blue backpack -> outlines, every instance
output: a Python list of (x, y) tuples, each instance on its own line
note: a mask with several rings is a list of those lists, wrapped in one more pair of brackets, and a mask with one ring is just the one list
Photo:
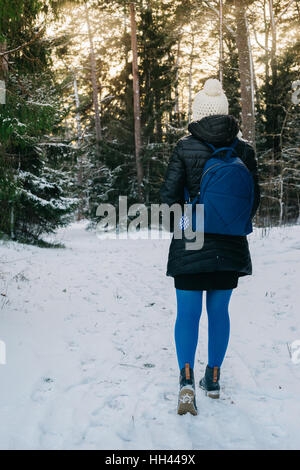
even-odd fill
[[(252, 175), (244, 163), (237, 156), (233, 157), (232, 153), (236, 154), (235, 147), (239, 140), (236, 138), (231, 147), (224, 147), (216, 149), (213, 145), (205, 142), (213, 151), (212, 156), (206, 163), (204, 167), (200, 183), (200, 189), (198, 195), (191, 201), (189, 195), (188, 190), (184, 187), (185, 203), (192, 205), (192, 225), (193, 231), (202, 230), (200, 221), (196, 221), (196, 203), (204, 204), (204, 232), (209, 233), (244, 236), (252, 232), (251, 214), (254, 197), (254, 187)], [(180, 222), (180, 228), (184, 230), (189, 224), (188, 216), (183, 216)], [(223, 151), (227, 151), (225, 156), (219, 154)]]

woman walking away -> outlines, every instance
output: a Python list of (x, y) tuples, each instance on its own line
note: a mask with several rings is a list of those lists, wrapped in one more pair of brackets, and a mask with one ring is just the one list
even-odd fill
[(177, 202), (183, 207), (184, 203), (194, 201), (204, 204), (204, 243), (201, 249), (186, 249), (186, 240), (184, 233), (181, 239), (173, 236), (169, 251), (167, 275), (174, 277), (177, 301), (177, 316), (175, 326), (175, 342), (180, 374), (179, 381), (180, 385), (177, 414), (197, 414), (194, 374), (194, 364), (198, 338), (199, 321), (201, 316), (203, 291), (207, 291), (206, 300), (208, 319), (208, 362), (204, 376), (200, 381), (199, 385), (210, 398), (220, 398), (220, 370), (229, 341), (230, 323), (228, 308), (233, 288), (237, 287), (239, 277), (252, 274), (252, 267), (248, 244), (246, 235), (252, 231), (251, 221), (258, 207), (260, 199), (255, 154), (250, 144), (240, 138), (238, 123), (234, 117), (228, 114), (228, 102), (219, 81), (215, 79), (208, 79), (203, 89), (196, 94), (193, 103), (193, 121), (188, 125), (189, 134), (178, 141), (171, 157), (164, 182), (161, 188), (161, 200), (170, 206)]

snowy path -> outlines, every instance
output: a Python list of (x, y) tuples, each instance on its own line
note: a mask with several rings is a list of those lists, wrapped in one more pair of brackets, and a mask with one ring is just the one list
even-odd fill
[[(222, 385), (224, 389), (221, 401), (210, 400), (197, 391), (198, 417), (176, 415), (178, 375), (173, 336), (176, 306), (172, 279), (164, 276), (169, 240), (98, 240), (94, 233), (84, 231), (82, 224), (75, 224), (59, 233), (58, 238), (66, 244), (66, 249), (47, 249), (0, 242), (0, 340), (5, 341), (7, 349), (7, 365), (0, 365), (0, 449), (288, 449), (300, 449), (300, 364), (292, 363), (286, 344), (300, 339), (299, 296), (299, 279), (300, 227), (273, 230), (263, 239), (259, 230), (250, 239), (256, 275), (241, 280), (231, 302), (231, 342), (222, 372)], [(203, 311), (195, 374), (198, 381), (204, 369), (207, 357), (206, 346), (207, 322)]]

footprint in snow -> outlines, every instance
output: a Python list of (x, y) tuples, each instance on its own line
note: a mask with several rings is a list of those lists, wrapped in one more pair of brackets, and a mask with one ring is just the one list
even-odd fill
[(91, 358), (89, 359), (83, 360), (81, 361), (82, 371), (85, 372), (95, 368), (95, 364), (96, 360), (95, 358)]
[(35, 402), (37, 402), (41, 403), (46, 401), (50, 396), (54, 388), (54, 379), (53, 379), (49, 377), (42, 377), (39, 382), (35, 390), (33, 391), (31, 395), (31, 399)]
[(73, 352), (73, 351), (77, 351), (79, 347), (79, 345), (73, 341), (70, 341), (68, 344), (68, 346), (69, 350)]

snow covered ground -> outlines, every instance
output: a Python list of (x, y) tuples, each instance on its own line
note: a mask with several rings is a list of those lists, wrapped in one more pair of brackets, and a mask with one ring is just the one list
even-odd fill
[[(56, 238), (66, 244), (66, 249), (48, 249), (21, 245), (11, 242), (0, 242), (0, 339), (6, 343), (8, 364), (0, 366), (0, 449), (300, 449), (300, 364), (292, 360), (288, 345), (300, 338), (299, 279), (300, 227), (273, 229), (264, 237), (259, 229), (250, 238), (255, 275), (242, 279), (231, 300), (231, 341), (222, 371), (222, 400), (210, 400), (197, 389), (198, 417), (176, 415), (178, 374), (173, 333), (176, 311), (173, 280), (164, 276), (169, 240), (100, 240), (81, 223), (73, 225), (59, 232)], [(197, 382), (206, 366), (207, 321), (203, 311), (195, 371)]]

